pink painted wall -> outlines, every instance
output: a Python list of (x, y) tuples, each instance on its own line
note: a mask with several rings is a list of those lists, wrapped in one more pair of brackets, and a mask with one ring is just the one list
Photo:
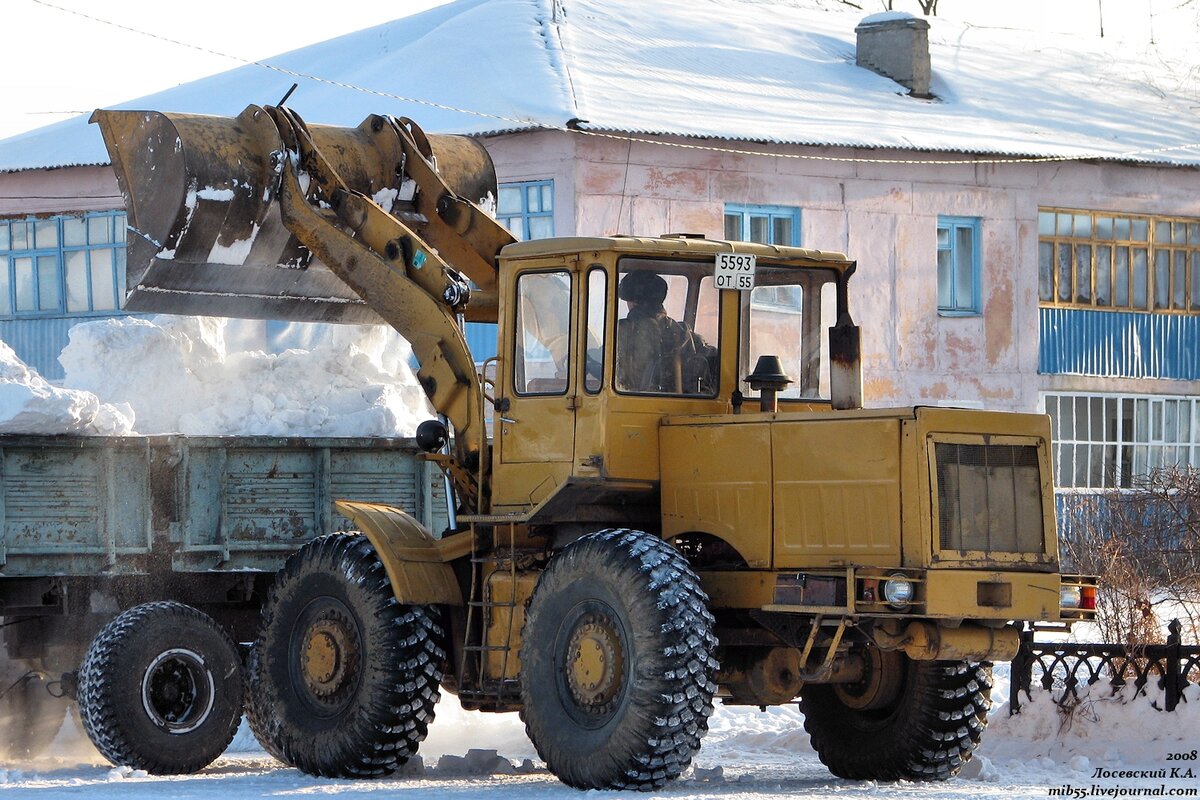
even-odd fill
[(64, 213), (74, 211), (99, 211), (123, 208), (123, 203), (114, 174), (109, 166), (94, 166), (25, 171), (14, 173), (0, 173), (0, 217)]

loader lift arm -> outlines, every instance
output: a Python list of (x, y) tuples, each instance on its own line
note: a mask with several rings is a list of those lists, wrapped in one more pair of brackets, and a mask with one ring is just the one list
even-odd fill
[[(149, 270), (135, 258), (130, 265), (131, 309), (212, 314), (212, 274), (206, 274), (205, 292), (193, 300), (186, 289), (165, 292), (155, 285), (155, 268), (176, 278), (183, 263), (171, 263), (180, 253), (199, 270), (221, 270), (223, 297), (233, 297), (240, 315), (339, 322), (336, 297), (315, 313), (312, 302), (284, 304), (239, 286), (239, 278), (287, 271), (286, 279), (299, 286), (295, 273), (323, 264), (364, 303), (410, 342), (419, 365), (418, 379), (435, 409), (454, 425), (454, 450), (447, 466), (462, 508), (480, 510), (486, 502), (488, 470), (482, 387), (459, 322), (497, 320), (497, 252), (514, 237), (449, 185), (469, 186), (496, 196), (491, 162), (479, 169), (481, 147), (460, 137), (427, 137), (411, 120), (372, 115), (355, 130), (308, 125), (287, 107), (249, 107), (235, 119), (141, 112), (97, 111), (92, 117), (100, 126), (130, 213), (130, 253), (149, 249)], [(274, 240), (287, 242), (269, 249), (255, 242), (262, 229), (274, 225)], [(249, 257), (231, 265), (248, 225), (251, 218)], [(196, 198), (229, 196), (228, 205), (213, 213)], [(159, 186), (183, 185), (188, 193), (177, 198), (159, 198)], [(169, 165), (181, 173), (174, 184), (149, 173)], [(173, 137), (175, 156), (145, 158)]]

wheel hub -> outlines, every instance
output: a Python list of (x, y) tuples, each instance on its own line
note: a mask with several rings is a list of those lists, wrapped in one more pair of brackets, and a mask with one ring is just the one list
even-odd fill
[(182, 734), (196, 729), (207, 719), (215, 699), (214, 678), (200, 655), (184, 648), (176, 648), (160, 653), (145, 670), (142, 681), (142, 693), (143, 709), (154, 724), (172, 734)]
[(624, 681), (624, 666), (619, 635), (611, 621), (603, 615), (592, 612), (580, 618), (568, 641), (567, 660), (567, 684), (573, 698), (580, 707), (592, 713), (601, 714), (608, 712)]
[(863, 663), (864, 670), (862, 680), (847, 684), (833, 684), (833, 691), (840, 701), (849, 708), (861, 711), (875, 711), (888, 709), (900, 695), (905, 675), (904, 665), (897, 651), (883, 651), (876, 647), (867, 647), (855, 654)]
[(329, 609), (312, 623), (304, 634), (300, 656), (302, 677), (308, 689), (319, 698), (331, 698), (347, 683), (347, 679), (354, 671), (358, 654), (357, 638), (349, 621), (344, 615)]

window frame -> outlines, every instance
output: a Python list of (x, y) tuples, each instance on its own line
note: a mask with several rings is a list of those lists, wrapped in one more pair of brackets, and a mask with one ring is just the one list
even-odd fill
[[(774, 219), (789, 219), (792, 224), (792, 232), (791, 241), (785, 242), (769, 241), (762, 244), (800, 247), (801, 235), (800, 229), (801, 219), (801, 208), (792, 206), (725, 203), (723, 218), (724, 235), (727, 240), (752, 241), (748, 237), (751, 217), (766, 217), (770, 239), (774, 240)], [(729, 217), (740, 216), (740, 225), (742, 237), (733, 240), (728, 234)]]
[[(1133, 488), (1133, 478), (1157, 467), (1173, 464), (1200, 465), (1200, 396), (1072, 391), (1042, 392), (1041, 407), (1051, 417), (1055, 487), (1062, 491), (1089, 491)], [(1093, 417), (1097, 407), (1101, 412), (1098, 422)], [(1101, 433), (1098, 439), (1094, 435), (1098, 425)], [(1098, 450), (1099, 464), (1094, 462)]]
[[(1137, 313), (1200, 315), (1200, 218), (1115, 211), (1038, 206), (1038, 277), (1039, 307)], [(1107, 247), (1107, 303), (1099, 303), (1097, 271), (1105, 266), (1098, 252)], [(1086, 301), (1080, 297), (1080, 251), (1087, 247), (1086, 265), (1088, 273)], [(1070, 278), (1069, 297), (1062, 299), (1062, 253), (1068, 253)], [(1123, 268), (1125, 301), (1118, 303), (1118, 284)], [(1166, 276), (1165, 304), (1156, 303), (1162, 291), (1162, 267)], [(1075, 231), (1085, 224), (1087, 235), (1077, 235)], [(1144, 297), (1144, 305), (1137, 302), (1139, 297)], [(1139, 266), (1145, 274), (1138, 276)], [(1063, 229), (1069, 220), (1069, 229)]]
[[(535, 238), (547, 238), (555, 236), (554, 213), (555, 204), (554, 179), (535, 179), (531, 180), (505, 182), (498, 185), (496, 221), (505, 227), (522, 241), (529, 241), (533, 239), (530, 222), (534, 219), (548, 219), (550, 227), (549, 234)], [(503, 189), (521, 188), (521, 209), (513, 213), (501, 213), (499, 193)], [(530, 203), (530, 188), (537, 188), (538, 209), (532, 209)], [(545, 202), (546, 193), (541, 190), (549, 188), (549, 208)], [(513, 223), (519, 221), (519, 231), (513, 229)]]
[[(126, 215), (123, 209), (48, 216), (32, 216), (0, 218), (0, 226), (4, 227), (4, 236), (0, 238), (0, 270), (6, 271), (6, 278), (0, 278), (0, 286), (7, 279), (7, 313), (0, 313), (0, 320), (91, 317), (121, 315), (125, 298), (126, 230)], [(111, 251), (111, 273), (114, 307), (96, 309), (96, 294), (93, 284), (92, 254), (101, 251)], [(68, 308), (68, 288), (67, 265), (68, 255), (84, 252), (84, 262), (87, 309), (73, 310)], [(16, 260), (30, 258), (33, 265), (33, 290), (38, 309), (17, 309)], [(55, 290), (58, 300), (53, 307), (41, 308), (41, 278), (37, 266), (38, 258), (53, 257), (55, 261)], [(13, 250), (12, 224), (27, 224), (35, 239), (31, 246)], [(53, 221), (57, 240), (53, 246), (40, 246), (36, 241), (36, 226)], [(67, 244), (65, 238), (65, 222), (77, 220), (83, 224), (85, 244)], [(99, 219), (107, 220), (109, 242), (89, 243), (91, 221)]]
[[(972, 317), (981, 315), (981, 261), (981, 217), (938, 215), (935, 231), (937, 284), (939, 288), (937, 304), (937, 315), (944, 317)], [(971, 230), (971, 298), (969, 306), (960, 306), (957, 299), (959, 295), (957, 262), (958, 262), (958, 230)], [(941, 276), (940, 256), (941, 252), (949, 252), (950, 274), (950, 295), (954, 302), (952, 306), (944, 305), (940, 296)], [(948, 231), (948, 247), (943, 247), (938, 240), (943, 229)]]

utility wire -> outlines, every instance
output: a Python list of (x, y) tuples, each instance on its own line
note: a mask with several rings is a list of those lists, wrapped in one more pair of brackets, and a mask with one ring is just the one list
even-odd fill
[[(519, 125), (626, 142), (718, 153), (798, 160), (866, 164), (921, 165), (991, 165), (1049, 163), (1097, 160), (1130, 160), (1137, 156), (1147, 156), (1185, 150), (1200, 149), (1200, 142), (1188, 144), (1133, 150), (1115, 154), (1102, 152), (1057, 156), (997, 157), (950, 159), (928, 159), (822, 155), (806, 153), (785, 153), (674, 141), (600, 131), (484, 112), (396, 94), (296, 71), (266, 62), (234, 55), (136, 28), (51, 3), (46, 0), (29, 0), (35, 4), (101, 24), (185, 48), (254, 66), (293, 77), (389, 99), (461, 114)], [(846, 148), (871, 147), (867, 145), (822, 144), (813, 146)], [(781, 145), (804, 145), (780, 142)], [(687, 134), (663, 134), (682, 136)]]

